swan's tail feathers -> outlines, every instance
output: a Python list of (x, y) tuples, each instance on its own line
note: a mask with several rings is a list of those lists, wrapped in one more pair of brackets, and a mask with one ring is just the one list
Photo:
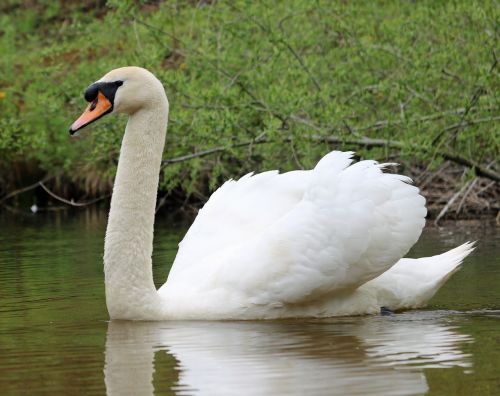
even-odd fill
[(463, 261), (475, 248), (475, 241), (473, 242), (467, 242), (440, 255), (420, 259), (422, 262), (421, 266), (427, 266), (428, 273), (436, 280), (440, 280), (440, 284), (439, 287), (443, 285), (449, 277), (459, 269)]
[(463, 261), (474, 249), (475, 242), (467, 242), (451, 250), (436, 256), (413, 259), (402, 259), (395, 264), (391, 269), (367, 284), (376, 294), (379, 306), (389, 307), (392, 310), (400, 310), (414, 308), (419, 308), (425, 306), (428, 302), (444, 284), (460, 267)]

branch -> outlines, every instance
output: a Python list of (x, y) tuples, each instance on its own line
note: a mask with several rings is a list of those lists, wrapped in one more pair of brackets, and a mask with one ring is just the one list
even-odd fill
[(283, 43), (284, 45), (292, 54), (306, 73), (315, 86), (318, 91), (321, 91), (321, 86), (313, 75), (300, 56), (286, 40), (282, 38), (281, 37), (279, 41)]
[(159, 213), (158, 212), (163, 206), (166, 202), (167, 198), (169, 194), (168, 191), (158, 202), (155, 209), (155, 214)]
[(227, 151), (231, 148), (240, 147), (249, 145), (253, 143), (258, 143), (253, 141), (251, 141), (238, 143), (233, 145), (227, 146), (220, 146), (210, 149), (205, 150), (195, 153), (163, 160), (162, 165), (163, 167), (174, 163), (182, 162), (196, 158), (202, 157), (216, 153), (221, 152)]
[(474, 187), (478, 181), (478, 179), (477, 177), (473, 179), (473, 180), (469, 185), (469, 186), (463, 195), (461, 200), (456, 210), (456, 214), (459, 214), (464, 203), (468, 196), (471, 192)]
[(40, 186), (45, 192), (55, 199), (68, 205), (79, 207), (87, 206), (95, 203), (110, 196), (112, 194), (107, 194), (103, 196), (94, 199), (87, 202), (74, 202), (73, 200), (69, 201), (64, 198), (57, 195), (47, 188), (44, 183), (56, 177), (56, 175), (51, 176), (47, 176), (37, 182), (17, 190), (11, 192), (3, 197), (0, 201), (0, 205), (9, 199), (13, 198), (15, 196), (20, 194), (34, 189)]
[[(333, 136), (312, 135), (304, 138), (314, 141), (321, 142), (325, 142), (333, 144), (344, 144), (368, 147), (387, 147), (401, 150), (405, 147), (404, 143), (398, 141), (363, 137), (356, 139), (343, 139)], [(173, 163), (183, 162), (189, 160), (213, 154), (227, 151), (233, 148), (237, 148), (257, 144), (273, 143), (265, 138), (260, 138), (225, 146), (221, 146), (191, 154), (163, 160), (163, 167)], [(469, 168), (474, 169), (477, 175), (499, 182), (500, 182), (500, 174), (456, 154), (445, 152), (436, 153), (443, 158), (450, 161)], [(415, 145), (410, 145), (411, 148), (422, 151), (430, 152), (431, 148)], [(292, 137), (287, 137), (283, 140), (287, 142), (292, 142)]]
[(471, 183), (471, 181), (468, 181), (468, 182), (464, 184), (460, 190), (453, 195), (440, 212), (433, 223), (437, 226), (439, 221), (446, 213), (450, 207), (454, 202), (467, 188)]
[(475, 163), (471, 160), (469, 160), (456, 154), (444, 152), (445, 153), (437, 153), (443, 158), (458, 164), (475, 170), (476, 174), (479, 176), (485, 177), (489, 179), (493, 180), (500, 183), (500, 174), (492, 170)]
[[(442, 133), (468, 126), (482, 123), (500, 120), (500, 116), (495, 116), (497, 117), (489, 117), (478, 119), (466, 121), (461, 120), (459, 123), (454, 124), (450, 125), (443, 129)], [(434, 144), (436, 139), (434, 139), (433, 144)]]
[(56, 176), (46, 176), (46, 177), (37, 182), (22, 188), (13, 191), (4, 196), (1, 200), (0, 198), (0, 204), (2, 204), (6, 201), (14, 197), (15, 196), (28, 191), (32, 190), (36, 188), (40, 185), (40, 183), (46, 182), (54, 178)]
[[(442, 118), (448, 115), (461, 115), (466, 110), (463, 108), (457, 108), (420, 117), (407, 120), (395, 119), (397, 120), (389, 120), (389, 119), (377, 121), (371, 124), (357, 128), (355, 129), (358, 131), (364, 131), (383, 128), (390, 125), (411, 124), (430, 121)], [(323, 126), (315, 124), (307, 118), (303, 118), (293, 114), (292, 114), (287, 118), (310, 127), (317, 131), (324, 130), (330, 131), (335, 129), (335, 126)], [(494, 121), (500, 119), (500, 117), (492, 117), (490, 118), (485, 118), (473, 120), (467, 122), (460, 126), (465, 126)], [(455, 129), (461, 125), (457, 124), (453, 124), (445, 128), (445, 131)]]
[(103, 196), (97, 198), (90, 201), (81, 203), (67, 200), (57, 195), (47, 188), (42, 181), (38, 182), (38, 183), (50, 196), (59, 201), (72, 206), (79, 207), (87, 206), (95, 203), (110, 196), (112, 194), (107, 194)]
[[(442, 157), (442, 158), (463, 166), (473, 169), (478, 176), (482, 176), (495, 181), (500, 182), (500, 174), (494, 171), (482, 166), (455, 153), (443, 152), (439, 152), (436, 154)], [(345, 143), (370, 147), (383, 147), (385, 146), (398, 149), (402, 149), (404, 146), (403, 142), (380, 139), (375, 139), (364, 137), (358, 140), (343, 140), (336, 138), (326, 137), (327, 141), (334, 143)], [(409, 146), (413, 148), (413, 149), (428, 152), (432, 149), (413, 144)]]
[(354, 90), (348, 97), (344, 99), (343, 103), (346, 104), (348, 104), (352, 98), (353, 99), (356, 96), (366, 91), (374, 91), (378, 89), (378, 85), (374, 84), (376, 85), (368, 85)]

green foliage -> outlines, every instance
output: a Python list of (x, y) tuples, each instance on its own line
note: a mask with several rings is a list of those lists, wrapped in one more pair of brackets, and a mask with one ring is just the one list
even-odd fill
[[(360, 156), (403, 161), (414, 158), (432, 165), (441, 161), (440, 152), (451, 152), (485, 166), (500, 154), (499, 111), (499, 77), (495, 51), (498, 46), (498, 7), (494, 1), (342, 2), (296, 0), (284, 2), (223, 1), (213, 2), (166, 1), (159, 4), (139, 1), (79, 2), (38, 1), (36, 8), (24, 6), (24, 1), (9, 1), (0, 16), (0, 169), (8, 170), (11, 163), (30, 160), (49, 173), (61, 172), (83, 188), (92, 179), (105, 190), (113, 176), (125, 119), (107, 118), (83, 133), (83, 138), (70, 139), (66, 129), (86, 105), (81, 97), (86, 86), (114, 67), (140, 65), (153, 71), (165, 84), (171, 107), (165, 159), (223, 146), (226, 150), (164, 168), (163, 189), (179, 188), (188, 193), (204, 193), (217, 187), (224, 178), (237, 177), (252, 170), (308, 168), (333, 147), (320, 139), (333, 136), (349, 142), (365, 136), (403, 142), (402, 150), (344, 144), (334, 148), (356, 150)], [(254, 138), (255, 144), (236, 147)]]

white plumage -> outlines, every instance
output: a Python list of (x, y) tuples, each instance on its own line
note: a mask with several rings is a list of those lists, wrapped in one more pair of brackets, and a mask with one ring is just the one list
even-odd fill
[(227, 181), (207, 202), (183, 240), (167, 282), (159, 291), (167, 300), (175, 301), (191, 319), (212, 311), (212, 318), (269, 318), (346, 315), (379, 312), (381, 305), (395, 309), (414, 308), (425, 305), (447, 277), (470, 251), (470, 243), (440, 256), (416, 260), (400, 259), (418, 239), (425, 222), (425, 201), (407, 177), (381, 172), (384, 166), (372, 161), (363, 161), (351, 165), (352, 152), (330, 152), (312, 171), (295, 171), (283, 174), (274, 171), (245, 176), (237, 181)]
[[(352, 162), (352, 153), (335, 151), (328, 154), (311, 170), (280, 174), (276, 171), (247, 175), (236, 181), (230, 180), (215, 192), (200, 212), (182, 242), (167, 281), (157, 292), (153, 287), (151, 271), (152, 232), (158, 176), (164, 142), (168, 104), (161, 84), (151, 73), (139, 68), (122, 68), (111, 72), (99, 81), (125, 81), (116, 93), (115, 110), (127, 112), (130, 116), (122, 146), (106, 237), (105, 256), (106, 289), (108, 309), (112, 318), (156, 320), (167, 319), (252, 319), (346, 315), (378, 312), (382, 305), (392, 309), (423, 307), (472, 249), (469, 243), (442, 255), (418, 260), (401, 259), (418, 239), (425, 222), (425, 201), (407, 177), (383, 172), (384, 165), (371, 161)], [(141, 100), (134, 106), (135, 96)]]

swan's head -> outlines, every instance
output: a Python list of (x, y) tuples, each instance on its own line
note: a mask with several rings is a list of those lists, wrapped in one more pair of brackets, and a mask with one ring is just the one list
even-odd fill
[(89, 86), (84, 93), (84, 98), (89, 104), (83, 113), (71, 126), (69, 130), (70, 134), (73, 134), (91, 123), (108, 114), (116, 112), (125, 113), (131, 115), (142, 109), (157, 106), (166, 106), (168, 109), (168, 103), (162, 83), (150, 72), (144, 68), (136, 67), (122, 67), (109, 72), (100, 79)]

